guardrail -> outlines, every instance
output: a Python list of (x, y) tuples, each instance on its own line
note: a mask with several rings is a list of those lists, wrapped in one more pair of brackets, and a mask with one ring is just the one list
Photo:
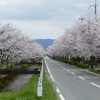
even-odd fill
[(42, 86), (43, 74), (43, 59), (42, 61), (42, 65), (40, 73), (40, 77), (39, 77), (37, 90), (37, 96), (40, 97), (41, 97), (43, 93), (42, 94), (43, 87)]

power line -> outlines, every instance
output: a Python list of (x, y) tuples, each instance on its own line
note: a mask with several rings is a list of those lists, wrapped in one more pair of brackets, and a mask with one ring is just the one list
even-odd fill
[(94, 11), (93, 12), (93, 8), (89, 9), (88, 9), (84, 16), (85, 17), (92, 15)]
[[(100, 0), (98, 1), (95, 0), (95, 1), (94, 5), (90, 5), (84, 16), (82, 16), (78, 19), (81, 20), (83, 22), (87, 16), (88, 16), (88, 17), (93, 15), (93, 12), (96, 16), (97, 14), (97, 4), (98, 2), (99, 4)], [(94, 9), (93, 10), (93, 8), (94, 8)]]
[(95, 4), (94, 5), (90, 5), (88, 9), (91, 9), (89, 8), (94, 7), (94, 14), (97, 15), (97, 4), (96, 0), (95, 0)]
[[(97, 3), (100, 2), (100, 1), (97, 1), (95, 0), (95, 4), (94, 5), (90, 5), (88, 8), (88, 9), (85, 14), (84, 17), (87, 17), (88, 15), (88, 17), (92, 15), (93, 15), (93, 11), (96, 16), (97, 14)], [(93, 8), (94, 8), (94, 9), (93, 10)]]
[(88, 17), (92, 15), (94, 11), (93, 12), (93, 8), (89, 8), (91, 9), (88, 9), (84, 16), (82, 14), (81, 17), (77, 20), (80, 20), (82, 22), (85, 20), (87, 16), (88, 16)]

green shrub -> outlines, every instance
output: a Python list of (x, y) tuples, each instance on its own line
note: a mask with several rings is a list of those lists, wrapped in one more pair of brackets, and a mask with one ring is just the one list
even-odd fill
[(89, 65), (88, 64), (84, 64), (85, 69), (86, 68), (89, 68)]
[(59, 61), (64, 62), (64, 60), (62, 59)]
[(75, 66), (82, 68), (83, 68), (83, 64), (81, 63), (79, 63)]
[(68, 64), (75, 65), (77, 65), (77, 62), (72, 61), (68, 61)]
[(100, 74), (100, 70), (97, 70), (97, 73)]
[(77, 65), (77, 67), (85, 69), (85, 68), (89, 68), (89, 65), (87, 64), (77, 63), (76, 67)]
[(68, 63), (68, 61), (66, 60), (63, 61), (66, 63)]
[(99, 74), (100, 74), (100, 70), (93, 69), (89, 69), (89, 71)]

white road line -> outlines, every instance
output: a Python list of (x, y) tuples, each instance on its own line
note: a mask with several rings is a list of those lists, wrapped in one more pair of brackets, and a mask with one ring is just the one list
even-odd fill
[(80, 79), (84, 80), (86, 79), (80, 76), (78, 76)]
[(59, 94), (59, 96), (61, 100), (65, 100), (65, 99), (58, 88), (57, 86), (56, 89), (56, 90)]
[(91, 83), (91, 84), (99, 88), (100, 88), (100, 86), (92, 82)]
[(51, 73), (47, 64), (45, 60), (45, 62), (46, 66), (51, 78), (53, 81), (54, 83), (55, 81), (52, 75), (51, 74)]
[(62, 66), (58, 64), (56, 64), (59, 66)]
[(64, 66), (63, 69), (65, 69)]
[(61, 66), (59, 64), (55, 63), (56, 65)]
[(59, 94), (59, 97), (62, 99), (60, 100), (65, 100), (65, 99), (62, 94)]
[(75, 75), (75, 73), (71, 72), (71, 74)]
[(57, 88), (59, 87), (56, 87), (56, 91), (59, 93), (61, 93), (59, 89)]
[(56, 63), (56, 62), (52, 61), (54, 63), (59, 66), (62, 66)]
[(53, 81), (54, 83), (55, 81), (52, 75), (50, 73), (50, 76)]
[(46, 66), (49, 73), (50, 74), (51, 74), (47, 64), (45, 60), (45, 62)]
[[(58, 88), (58, 86), (56, 90), (59, 94), (59, 96), (61, 100), (65, 100), (65, 99)], [(51, 79), (55, 82), (55, 81), (52, 75), (51, 74), (51, 73), (47, 64), (45, 60), (45, 63), (47, 67), (47, 69), (50, 75)], [(63, 67), (61, 66), (57, 64), (58, 66)]]
[(65, 70), (69, 72), (69, 70), (67, 69)]

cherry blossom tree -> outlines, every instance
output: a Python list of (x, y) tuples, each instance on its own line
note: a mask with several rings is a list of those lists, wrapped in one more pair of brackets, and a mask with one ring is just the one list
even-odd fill
[(0, 61), (1, 67), (4, 63), (5, 64), (8, 66), (9, 63), (12, 64), (15, 62), (20, 62), (18, 61), (25, 60), (36, 59), (36, 58), (38, 54), (38, 58), (44, 57), (43, 56), (45, 52), (44, 51), (44, 50), (41, 45), (40, 45), (36, 43), (35, 42), (34, 40), (29, 38), (29, 37), (23, 35), (20, 30), (14, 27), (12, 27), (14, 26), (10, 24), (2, 25), (1, 23), (0, 28)]
[(53, 44), (54, 45), (51, 45), (48, 49), (48, 54), (51, 56), (61, 56), (59, 57), (63, 56), (68, 57), (66, 56), (74, 57), (78, 57), (88, 59), (86, 58), (90, 59), (91, 63), (91, 67), (93, 70), (93, 62), (94, 58), (93, 60), (94, 56), (95, 58), (100, 57), (100, 16), (98, 15), (96, 16), (95, 16), (88, 18), (83, 22), (78, 23), (71, 28), (69, 29), (65, 29), (65, 33), (60, 37), (55, 40)]

